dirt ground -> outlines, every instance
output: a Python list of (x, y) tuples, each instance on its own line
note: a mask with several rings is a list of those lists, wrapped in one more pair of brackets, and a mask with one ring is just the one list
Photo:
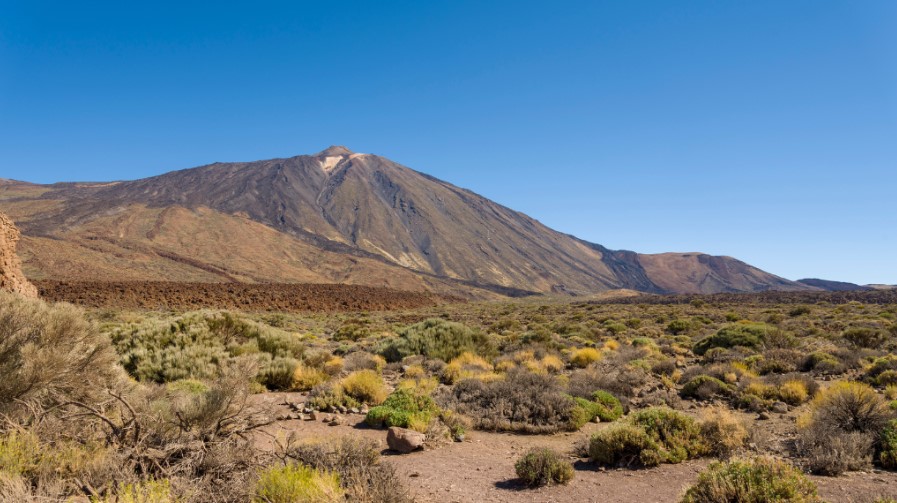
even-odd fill
[(434, 306), (449, 302), (458, 302), (462, 299), (425, 292), (410, 292), (377, 287), (329, 284), (270, 284), (147, 282), (90, 282), (45, 280), (35, 282), (43, 299), (56, 302), (67, 302), (91, 308), (190, 310), (209, 308), (216, 309), (238, 309), (251, 312), (280, 311), (294, 312), (299, 311), (329, 312), (397, 310)]
[[(383, 448), (384, 460), (394, 464), (419, 502), (495, 502), (658, 503), (677, 502), (686, 489), (712, 460), (704, 459), (640, 470), (602, 469), (572, 455), (574, 446), (608, 424), (588, 424), (579, 432), (548, 435), (522, 435), (471, 431), (464, 442), (447, 444), (435, 449), (399, 455), (386, 451), (386, 431), (366, 427), (360, 414), (341, 415), (344, 424), (332, 426), (320, 420), (285, 420), (276, 422), (258, 442), (273, 449), (277, 438), (284, 438), (292, 432), (302, 439), (315, 439), (330, 436), (356, 436), (378, 440)], [(834, 503), (868, 503), (878, 496), (897, 496), (897, 473), (876, 470), (867, 472), (856, 472), (837, 477), (811, 477), (818, 486), (820, 494), (825, 500)], [(515, 480), (514, 463), (524, 452), (533, 447), (547, 447), (570, 454), (577, 473), (569, 485), (532, 489), (524, 488)], [(286, 415), (291, 411), (284, 403), (304, 401), (304, 395), (289, 393), (273, 393), (260, 396), (260, 400), (278, 408), (278, 413)], [(755, 427), (776, 428), (776, 422), (754, 422)]]

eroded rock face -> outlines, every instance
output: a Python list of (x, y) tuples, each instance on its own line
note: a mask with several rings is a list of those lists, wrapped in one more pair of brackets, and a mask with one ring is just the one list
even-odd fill
[(37, 288), (29, 282), (21, 271), (21, 263), (16, 253), (16, 247), (20, 234), (12, 220), (0, 212), (0, 290), (15, 292), (27, 297), (38, 298)]

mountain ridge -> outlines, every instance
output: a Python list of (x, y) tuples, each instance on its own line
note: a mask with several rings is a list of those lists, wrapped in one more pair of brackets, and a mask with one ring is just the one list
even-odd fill
[[(77, 264), (83, 274), (119, 279), (132, 274), (135, 266), (142, 281), (157, 273), (166, 279), (186, 272), (194, 280), (269, 282), (309, 279), (419, 289), (481, 288), (487, 290), (582, 295), (617, 289), (629, 289), (653, 293), (705, 293), (814, 288), (772, 275), (735, 259), (701, 254), (641, 254), (625, 250), (612, 250), (551, 229), (535, 219), (470, 191), (373, 154), (359, 154), (336, 144), (315, 154), (237, 163), (218, 162), (131, 181), (39, 185), (10, 182), (0, 184), (0, 208), (14, 216), (22, 229), (26, 271), (43, 279), (58, 279), (70, 274), (60, 264)], [(53, 244), (69, 243), (89, 251), (46, 250)], [(104, 270), (79, 254), (117, 263)], [(277, 278), (278, 263), (283, 269), (283, 278)], [(220, 250), (232, 250), (236, 260)], [(315, 258), (304, 261), (297, 253)]]

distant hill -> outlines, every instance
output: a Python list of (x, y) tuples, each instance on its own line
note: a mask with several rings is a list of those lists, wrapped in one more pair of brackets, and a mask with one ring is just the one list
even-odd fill
[(869, 286), (864, 286), (847, 282), (834, 281), (812, 278), (798, 280), (798, 283), (828, 291), (838, 292), (839, 291), (870, 291), (874, 289)]
[(732, 258), (695, 253), (642, 254), (608, 249), (553, 230), (537, 221), (476, 194), (375, 155), (354, 153), (344, 147), (331, 147), (316, 154), (253, 162), (217, 163), (134, 181), (42, 185), (0, 180), (0, 210), (12, 216), (22, 230), (21, 253), (26, 274), (34, 279), (123, 280), (145, 281), (342, 283), (477, 296), (553, 293), (583, 295), (623, 288), (654, 293), (754, 292), (772, 290), (805, 290), (813, 287), (780, 278)]

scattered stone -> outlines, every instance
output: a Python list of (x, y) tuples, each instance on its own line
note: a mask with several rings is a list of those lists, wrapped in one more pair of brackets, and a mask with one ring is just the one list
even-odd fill
[(309, 419), (314, 421), (319, 419), (319, 415), (320, 416), (316, 411), (313, 410), (309, 412)]
[(390, 450), (396, 451), (405, 454), (423, 447), (426, 437), (424, 434), (415, 431), (397, 427), (389, 427), (387, 434), (387, 444)]
[(774, 413), (784, 414), (788, 412), (789, 408), (787, 404), (781, 401), (777, 401), (772, 404), (771, 409)]
[(601, 423), (601, 418), (597, 416), (596, 415), (593, 419), (593, 422), (596, 423)]
[(331, 425), (329, 426), (337, 426), (345, 424), (345, 420), (342, 417), (338, 416), (334, 416), (331, 420), (329, 424)]
[(360, 413), (360, 409), (359, 409), (355, 407), (349, 409), (349, 412), (353, 414), (358, 414)]
[(771, 416), (766, 412), (761, 412), (758, 416), (757, 420), (767, 420), (771, 419)]
[(369, 411), (369, 407), (366, 405), (365, 405), (361, 407), (360, 412), (361, 414), (365, 414), (366, 415)]
[(313, 409), (309, 407), (305, 406), (307, 407), (304, 407), (302, 412), (306, 414), (310, 414), (313, 413)]

